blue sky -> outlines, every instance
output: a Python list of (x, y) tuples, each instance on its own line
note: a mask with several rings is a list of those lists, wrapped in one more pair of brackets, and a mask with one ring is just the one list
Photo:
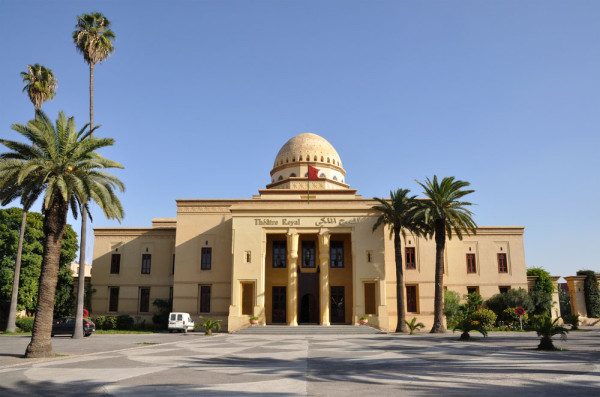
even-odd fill
[[(476, 192), (471, 195), (478, 225), (524, 225), (527, 267), (542, 266), (553, 274), (566, 276), (584, 268), (600, 271), (600, 260), (595, 251), (600, 241), (599, 133), (600, 111), (600, 1), (524, 1), (239, 1), (123, 1), (0, 2), (0, 137), (18, 138), (9, 126), (33, 118), (33, 108), (23, 90), (19, 74), (28, 64), (40, 63), (52, 69), (59, 82), (56, 98), (42, 107), (54, 119), (62, 109), (82, 126), (88, 119), (88, 68), (70, 40), (77, 14), (99, 10), (110, 19), (117, 38), (114, 55), (95, 68), (95, 122), (102, 125), (97, 135), (115, 137), (116, 145), (102, 153), (124, 164), (126, 170), (115, 172), (128, 186), (122, 198), (126, 213), (122, 226), (149, 226), (153, 217), (175, 217), (177, 198), (249, 198), (270, 181), (269, 173), (278, 150), (291, 136), (308, 131), (324, 136), (337, 149), (347, 173), (346, 181), (364, 197), (387, 197), (390, 190), (403, 186), (422, 196), (417, 182), (435, 174), (470, 181)], [(96, 214), (93, 226), (118, 226)]]

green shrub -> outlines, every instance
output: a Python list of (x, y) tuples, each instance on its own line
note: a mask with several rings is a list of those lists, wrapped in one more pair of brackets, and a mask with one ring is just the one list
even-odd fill
[(31, 332), (33, 328), (34, 318), (35, 317), (23, 317), (16, 320), (16, 326), (24, 332)]
[(104, 330), (113, 330), (117, 329), (117, 318), (112, 316), (107, 316), (102, 328)]
[(487, 330), (492, 329), (496, 321), (497, 315), (491, 310), (482, 308), (473, 312), (471, 316), (472, 321), (478, 321), (481, 326)]
[[(519, 318), (521, 317), (516, 312), (516, 308), (506, 308), (502, 313), (499, 319), (500, 324), (512, 328), (516, 328), (520, 327), (520, 322)], [(522, 318), (523, 324), (526, 325), (530, 319), (526, 311)]]
[(118, 315), (116, 319), (116, 328), (120, 330), (131, 330), (133, 327), (135, 321), (134, 321), (133, 317), (132, 317), (128, 315)]
[(580, 321), (579, 317), (580, 317), (578, 314), (574, 315), (575, 314), (571, 314), (563, 316), (564, 323), (566, 324), (570, 324), (571, 326), (571, 330), (579, 330), (578, 326)]
[(166, 329), (168, 326), (169, 314), (172, 310), (172, 302), (169, 300), (160, 299), (156, 299), (152, 304), (158, 309), (158, 313), (154, 314), (152, 318), (153, 323), (157, 325), (161, 329)]
[(585, 302), (587, 313), (587, 317), (596, 318), (600, 318), (600, 293), (598, 287), (598, 283), (596, 275), (594, 271), (588, 270), (582, 270), (577, 272), (577, 275), (584, 276), (585, 274), (586, 278), (584, 281), (584, 290)]
[(549, 272), (540, 267), (527, 269), (527, 276), (537, 276), (533, 290), (530, 293), (534, 306), (532, 313), (536, 315), (550, 315), (553, 302), (552, 301), (552, 295), (554, 288)]
[(485, 303), (485, 307), (493, 311), (498, 316), (496, 320), (500, 321), (503, 312), (508, 308), (523, 307), (527, 313), (532, 313), (535, 307), (532, 298), (525, 289), (519, 288), (517, 289), (512, 289), (502, 294), (497, 294), (488, 299)]
[(450, 290), (444, 290), (444, 313), (446, 317), (447, 325), (448, 328), (452, 328), (458, 323), (458, 319), (460, 302), (460, 296), (458, 292)]
[(469, 316), (480, 308), (484, 303), (482, 298), (480, 294), (476, 292), (473, 292), (467, 295), (463, 295), (463, 297), (466, 301), (464, 304), (460, 305), (459, 310), (463, 316)]
[(562, 317), (566, 316), (571, 315), (571, 311), (570, 296), (567, 290), (562, 289), (564, 288), (559, 288), (559, 301), (560, 313)]
[(105, 329), (103, 328), (106, 321), (106, 317), (104, 316), (98, 316), (94, 318), (93, 321), (95, 324), (97, 329)]

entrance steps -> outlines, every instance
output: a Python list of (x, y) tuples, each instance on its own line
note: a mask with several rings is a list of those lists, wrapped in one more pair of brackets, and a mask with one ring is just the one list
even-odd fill
[(251, 335), (346, 335), (383, 334), (384, 332), (372, 327), (363, 325), (359, 326), (349, 325), (333, 325), (329, 326), (313, 325), (301, 325), (297, 326), (279, 325), (271, 325), (263, 326), (257, 325), (244, 328), (235, 332), (236, 334)]

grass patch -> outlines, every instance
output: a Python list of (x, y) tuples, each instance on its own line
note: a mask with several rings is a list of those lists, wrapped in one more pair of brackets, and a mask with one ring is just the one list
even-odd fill
[(135, 344), (142, 345), (156, 345), (160, 343), (157, 342), (139, 342)]
[(157, 333), (160, 331), (149, 331), (143, 330), (145, 331), (135, 330), (97, 330), (93, 333), (98, 334), (150, 334)]
[(69, 355), (63, 354), (55, 354), (55, 357), (66, 357)]

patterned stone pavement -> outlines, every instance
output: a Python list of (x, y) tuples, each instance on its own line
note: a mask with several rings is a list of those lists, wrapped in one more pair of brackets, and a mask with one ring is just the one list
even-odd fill
[(0, 336), (0, 395), (150, 395), (263, 396), (351, 395), (430, 396), (438, 394), (464, 396), (564, 395), (569, 396), (600, 396), (600, 329), (586, 332), (571, 333), (567, 342), (557, 341), (557, 345), (568, 350), (553, 352), (536, 352), (537, 337), (531, 333), (491, 333), (490, 337), (472, 342), (459, 342), (457, 334), (432, 335), (424, 334), (416, 336), (385, 334), (361, 335), (252, 335), (221, 334), (211, 337), (195, 334), (97, 335), (81, 340), (53, 338), (55, 352), (66, 355), (49, 360), (24, 360), (12, 351), (24, 351), (28, 337)]

